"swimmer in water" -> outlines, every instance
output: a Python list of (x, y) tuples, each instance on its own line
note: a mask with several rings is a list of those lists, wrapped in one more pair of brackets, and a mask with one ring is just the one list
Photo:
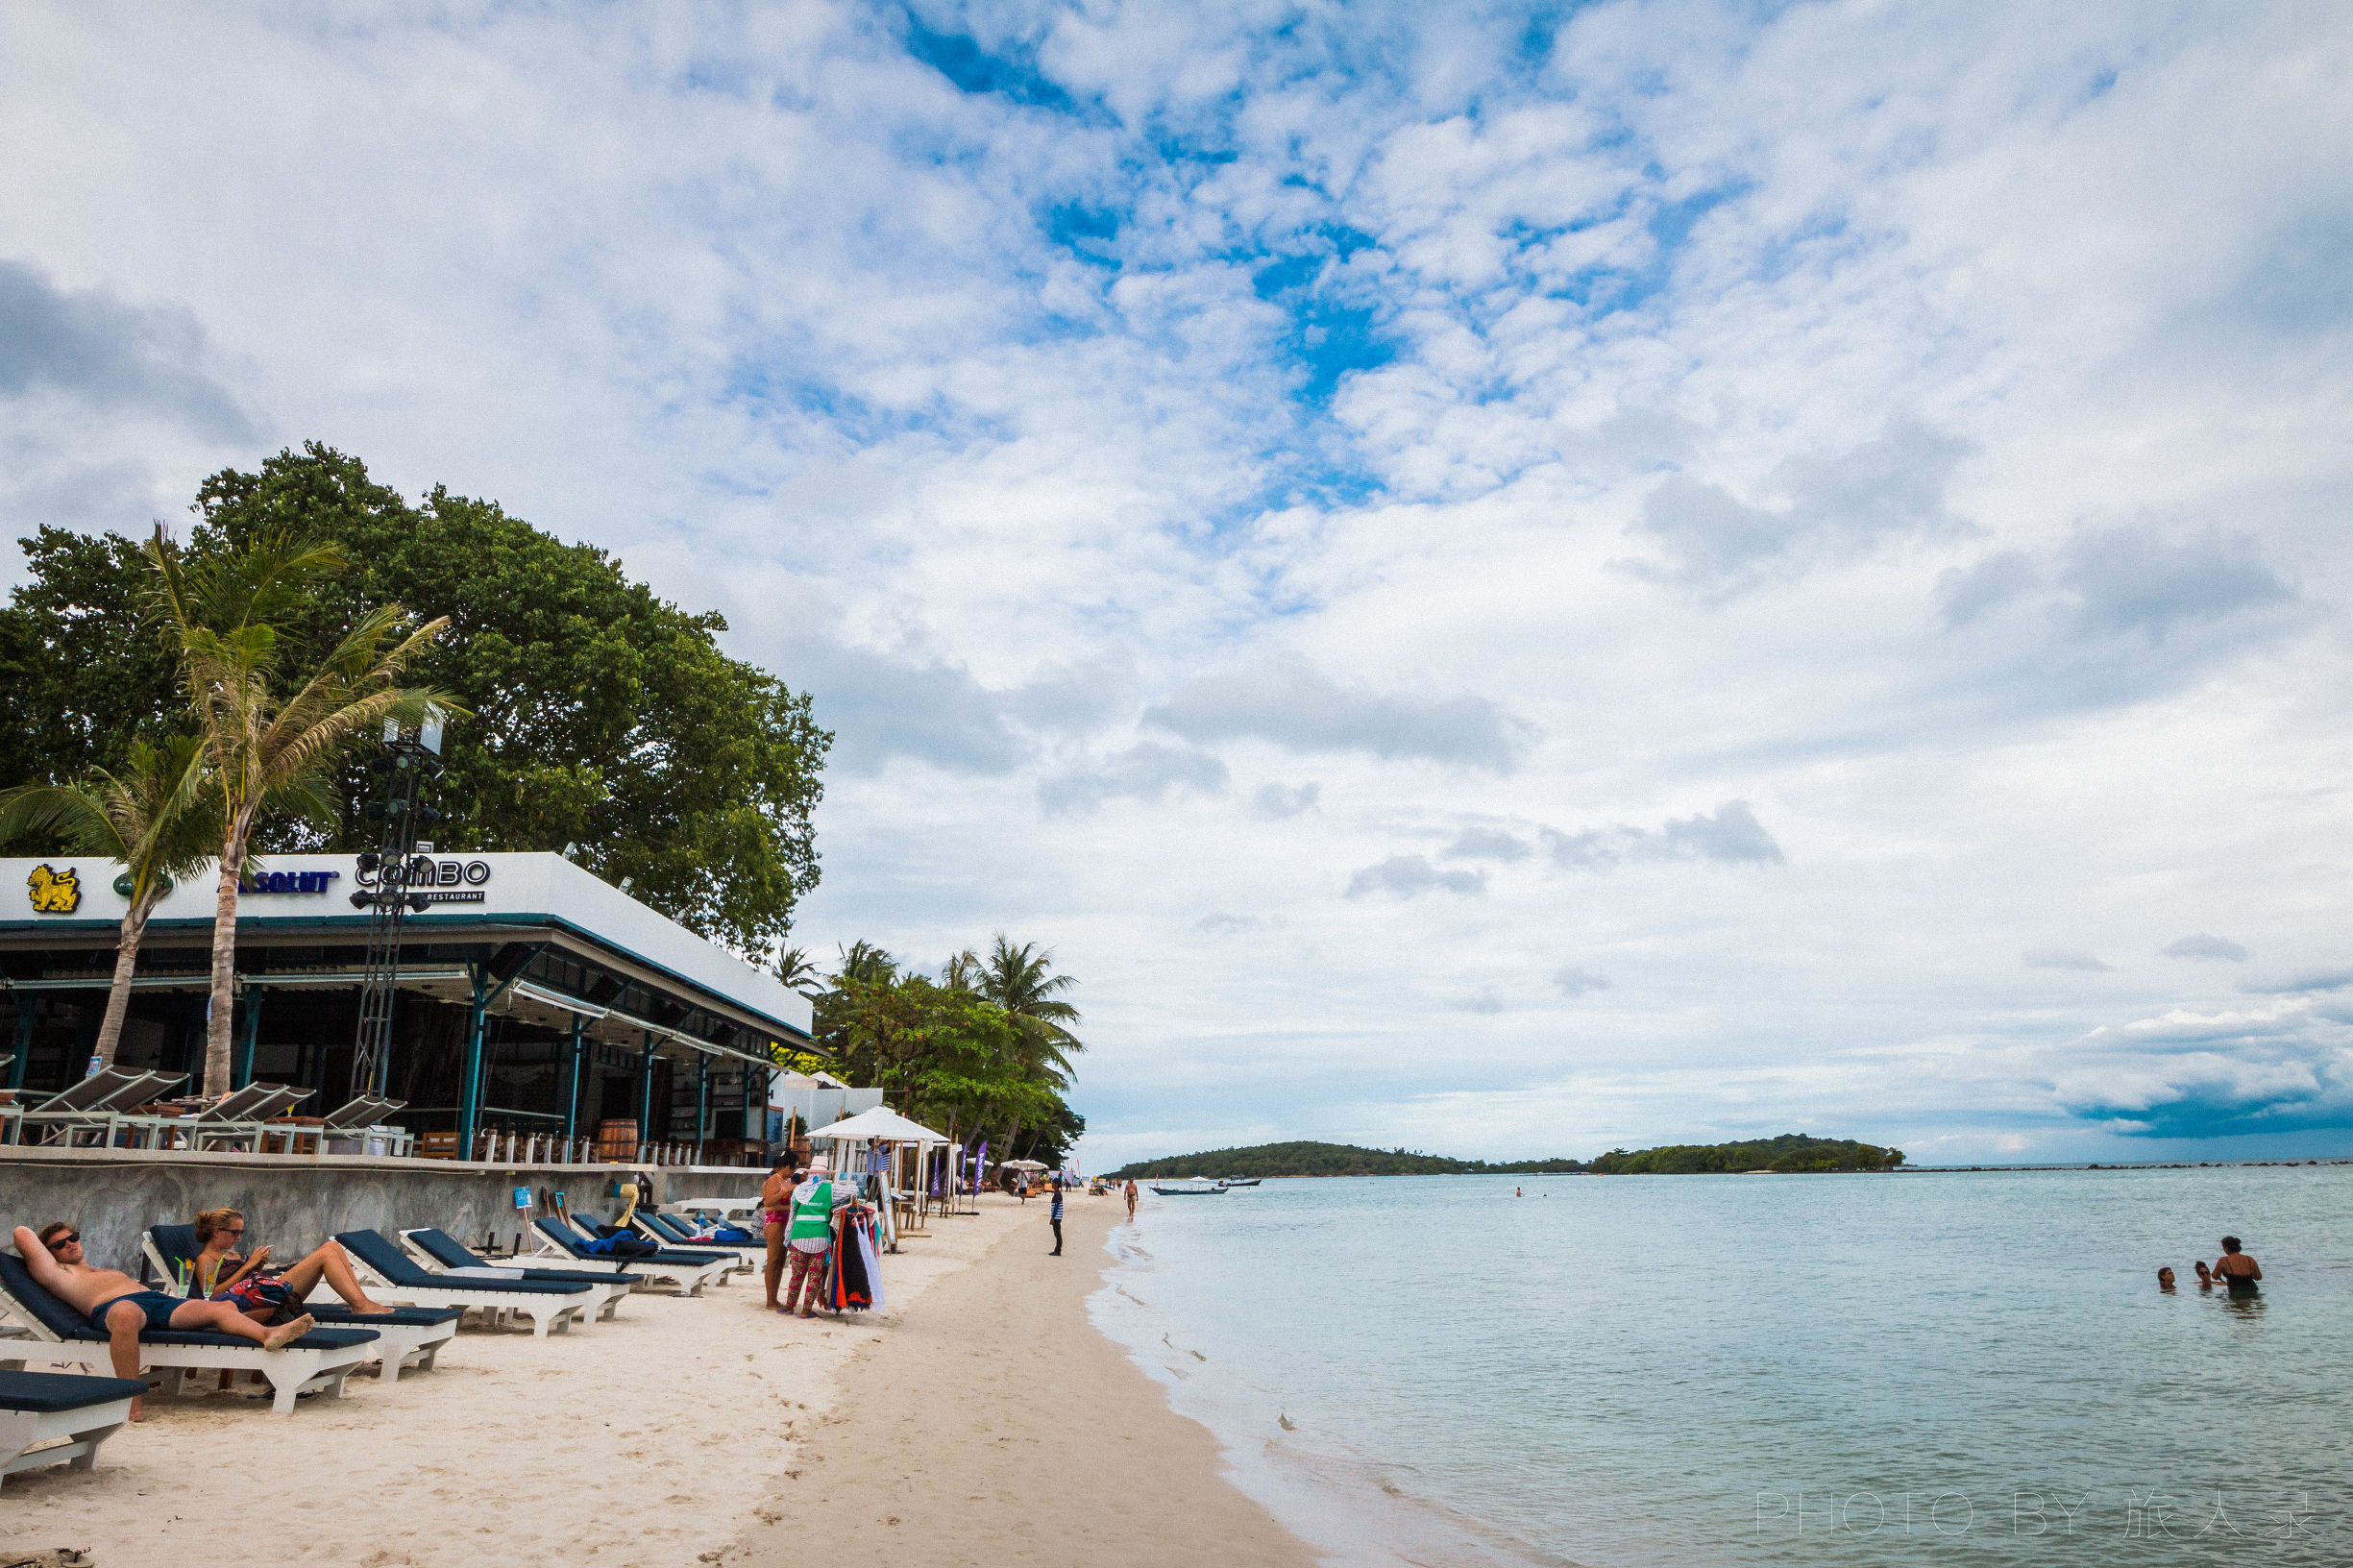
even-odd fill
[(2173, 1293), (2176, 1289), (2175, 1272), (2169, 1266), (2159, 1268), (2157, 1274), (2159, 1288), (2165, 1293)]
[(2257, 1284), (2263, 1277), (2259, 1262), (2243, 1252), (2240, 1238), (2226, 1236), (2220, 1239), (2225, 1254), (2213, 1264), (2213, 1272), (2228, 1288), (2229, 1295), (2235, 1298), (2252, 1297), (2258, 1294)]
[(2197, 1262), (2194, 1265), (2197, 1278), (2196, 1283), (2201, 1289), (2211, 1289), (2215, 1280), (2208, 1264), (2203, 1262)]

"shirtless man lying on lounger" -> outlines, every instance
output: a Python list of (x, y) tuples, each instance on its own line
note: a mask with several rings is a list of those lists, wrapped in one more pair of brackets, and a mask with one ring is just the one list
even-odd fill
[[(229, 1334), (256, 1341), (265, 1350), (278, 1350), (310, 1330), (315, 1320), (306, 1313), (281, 1324), (264, 1327), (246, 1315), (234, 1302), (184, 1299), (143, 1287), (123, 1272), (94, 1268), (86, 1262), (78, 1231), (65, 1222), (54, 1222), (37, 1234), (23, 1225), (13, 1229), (14, 1246), (37, 1283), (85, 1314), (91, 1326), (110, 1335), (110, 1357), (116, 1377), (136, 1380), (140, 1377), (139, 1335), (148, 1328)], [(143, 1401), (134, 1398), (131, 1415), (134, 1422), (143, 1418)]]

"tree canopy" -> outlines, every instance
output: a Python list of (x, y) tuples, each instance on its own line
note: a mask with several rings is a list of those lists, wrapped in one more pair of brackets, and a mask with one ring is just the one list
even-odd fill
[(1054, 998), (1076, 983), (1050, 970), (1050, 956), (1028, 943), (1015, 948), (1000, 935), (995, 951), (1012, 959), (993, 978), (1020, 982), (1006, 988), (983, 977), (969, 953), (951, 959), (941, 981), (904, 969), (891, 954), (862, 940), (844, 947), (829, 988), (815, 998), (816, 1036), (833, 1057), (828, 1067), (857, 1083), (881, 1087), (910, 1115), (968, 1145), (993, 1139), (993, 1158), (1032, 1158), (1058, 1166), (1086, 1125), (1063, 1098), (1067, 1055), (1084, 1048), (1062, 1025), (1078, 1019), (1076, 1007)]
[[(560, 850), (690, 928), (752, 955), (774, 952), (789, 932), (793, 908), (820, 875), (811, 819), (831, 737), (813, 723), (808, 697), (718, 648), (723, 618), (687, 612), (627, 578), (605, 551), (561, 542), (490, 502), (434, 490), (415, 504), (370, 478), (361, 460), (314, 443), (269, 458), (252, 473), (224, 469), (202, 485), (185, 551), (196, 562), (277, 530), (336, 545), (349, 566), (310, 585), (306, 600), (281, 619), (296, 670), (331, 649), (376, 606), (397, 602), (422, 621), (447, 617), (448, 633), (415, 664), (412, 679), (452, 694), (474, 717), (450, 730), (445, 773), (432, 803), (469, 848)], [(119, 767), (133, 742), (186, 729), (173, 645), (145, 625), (138, 598), (144, 566), (133, 542), (43, 527), (24, 543), (30, 576), (0, 613), (0, 708), (20, 742), (0, 771), (0, 786), (64, 782), (97, 767)], [(355, 851), (373, 846), (377, 830), (359, 815), (370, 791), (361, 758), (345, 760), (331, 782), (332, 815), (319, 825), (287, 815), (262, 823), (259, 848)]]

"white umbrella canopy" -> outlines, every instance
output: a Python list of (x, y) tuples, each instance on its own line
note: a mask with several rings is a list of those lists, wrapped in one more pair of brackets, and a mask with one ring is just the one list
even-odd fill
[(877, 1107), (807, 1134), (810, 1139), (832, 1139), (854, 1141), (880, 1139), (885, 1141), (944, 1143), (949, 1140), (944, 1136), (883, 1107)]
[(1026, 1170), (1042, 1170), (1048, 1168), (1043, 1163), (1028, 1160), (1001, 1162), (1000, 1168)]

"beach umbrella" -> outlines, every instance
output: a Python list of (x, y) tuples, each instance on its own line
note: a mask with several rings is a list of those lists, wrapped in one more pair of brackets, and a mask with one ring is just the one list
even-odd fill
[(883, 1107), (877, 1107), (809, 1133), (809, 1139), (862, 1142), (878, 1140), (894, 1142), (944, 1143), (949, 1141), (945, 1136)]

